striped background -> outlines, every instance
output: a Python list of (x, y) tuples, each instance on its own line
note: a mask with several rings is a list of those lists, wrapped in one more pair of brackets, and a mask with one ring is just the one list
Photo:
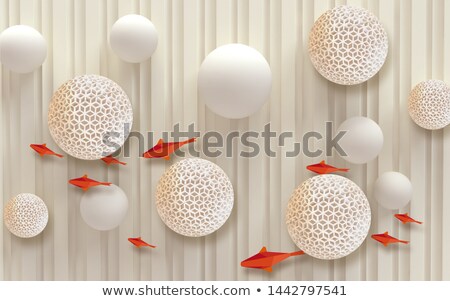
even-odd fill
[[(420, 81), (431, 78), (450, 81), (450, 2), (442, 0), (330, 0), (326, 1), (264, 0), (120, 0), (19, 0), (0, 0), (0, 30), (18, 23), (30, 25), (42, 32), (48, 43), (49, 54), (42, 68), (29, 75), (15, 75), (4, 68), (0, 70), (1, 87), (0, 193), (4, 202), (20, 192), (34, 192), (45, 200), (50, 212), (49, 224), (41, 236), (27, 240), (15, 238), (0, 222), (0, 280), (336, 280), (450, 280), (450, 128), (432, 132), (421, 129), (411, 122), (407, 112), (407, 97), (411, 87)], [(346, 259), (331, 261), (315, 260), (307, 256), (291, 259), (277, 266), (273, 273), (241, 269), (238, 263), (264, 246), (273, 251), (295, 251), (284, 224), (284, 211), (292, 190), (311, 174), (304, 169), (305, 165), (319, 162), (318, 158), (284, 158), (281, 151), (292, 147), (292, 139), (284, 148), (275, 148), (280, 155), (272, 159), (264, 155), (252, 159), (220, 157), (213, 159), (230, 177), (237, 193), (233, 214), (223, 228), (208, 237), (195, 239), (181, 237), (165, 227), (158, 216), (154, 204), (155, 185), (170, 162), (140, 160), (137, 138), (131, 138), (131, 158), (126, 158), (127, 166), (107, 168), (102, 162), (86, 162), (72, 158), (40, 158), (27, 146), (31, 143), (47, 143), (57, 151), (47, 129), (47, 110), (52, 93), (66, 80), (84, 73), (102, 74), (118, 82), (132, 99), (135, 116), (134, 130), (144, 132), (153, 131), (156, 137), (179, 122), (184, 130), (193, 121), (202, 133), (215, 130), (225, 134), (231, 131), (261, 130), (268, 121), (275, 131), (293, 131), (298, 142), (306, 131), (314, 130), (324, 133), (325, 121), (332, 120), (338, 125), (348, 117), (362, 115), (378, 121), (385, 134), (385, 145), (378, 159), (363, 166), (348, 165), (339, 157), (327, 158), (331, 164), (352, 168), (348, 176), (368, 193), (373, 213), (372, 233), (389, 230), (394, 236), (410, 240), (412, 244), (384, 248), (370, 239)], [(388, 33), (390, 45), (388, 58), (380, 73), (365, 84), (345, 88), (328, 82), (313, 69), (306, 51), (307, 37), (314, 20), (326, 10), (339, 4), (349, 4), (367, 8), (380, 18)], [(264, 54), (273, 69), (272, 99), (263, 109), (248, 119), (232, 121), (214, 115), (197, 100), (196, 75), (203, 58), (217, 46), (232, 42), (249, 44)], [(103, 233), (92, 230), (82, 221), (78, 210), (81, 192), (67, 184), (67, 179), (79, 176), (87, 172), (91, 177), (114, 182), (128, 194), (131, 206), (125, 221), (117, 230)], [(117, 18), (128, 13), (140, 13), (153, 21), (159, 33), (159, 45), (151, 60), (137, 66), (121, 62), (111, 51), (107, 42), (109, 30)], [(377, 206), (371, 196), (371, 187), (379, 174), (391, 170), (399, 171), (411, 178), (415, 193), (410, 206), (402, 210), (425, 222), (423, 226), (402, 226), (392, 218), (392, 213)], [(138, 250), (126, 241), (127, 237), (140, 235), (159, 248), (152, 250)], [(240, 151), (242, 147), (235, 144), (234, 151)]]

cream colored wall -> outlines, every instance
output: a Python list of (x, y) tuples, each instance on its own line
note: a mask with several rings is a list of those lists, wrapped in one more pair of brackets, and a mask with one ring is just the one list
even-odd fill
[[(150, 1), (0, 0), (0, 30), (18, 23), (30, 25), (42, 32), (48, 43), (49, 54), (42, 68), (30, 75), (16, 75), (2, 68), (0, 74), (1, 113), (0, 190), (4, 202), (19, 192), (34, 192), (45, 200), (50, 212), (49, 224), (42, 235), (26, 240), (13, 237), (0, 222), (0, 280), (335, 280), (450, 280), (450, 129), (429, 132), (417, 127), (407, 114), (407, 96), (412, 86), (422, 80), (432, 78), (450, 81), (450, 2), (442, 0), (338, 0), (334, 1), (256, 0), (154, 0)], [(331, 120), (338, 124), (351, 116), (367, 116), (379, 122), (385, 134), (385, 145), (378, 159), (366, 165), (347, 165), (351, 170), (348, 176), (368, 193), (373, 213), (372, 233), (388, 230), (395, 236), (411, 240), (411, 245), (385, 248), (370, 239), (344, 260), (322, 261), (303, 256), (281, 264), (271, 273), (241, 269), (238, 263), (264, 246), (273, 251), (291, 251), (295, 249), (284, 224), (284, 210), (292, 190), (311, 174), (303, 168), (319, 160), (300, 156), (293, 158), (269, 158), (263, 155), (253, 159), (220, 157), (212, 160), (221, 166), (231, 178), (236, 192), (236, 200), (233, 214), (223, 228), (208, 237), (195, 239), (181, 237), (165, 227), (158, 216), (154, 204), (154, 194), (157, 181), (170, 162), (144, 160), (138, 157), (137, 142), (132, 140), (132, 157), (125, 159), (127, 166), (107, 168), (102, 162), (89, 162), (73, 159), (40, 158), (27, 146), (31, 143), (46, 143), (55, 148), (47, 128), (47, 109), (53, 91), (71, 77), (87, 73), (101, 74), (118, 82), (131, 98), (135, 114), (134, 130), (155, 132), (156, 137), (179, 121), (184, 129), (193, 121), (201, 132), (215, 130), (225, 134), (230, 131), (261, 130), (270, 120), (273, 130), (294, 131), (298, 142), (306, 131), (315, 130), (324, 133), (325, 121)], [(367, 8), (379, 17), (389, 35), (389, 55), (381, 72), (367, 83), (351, 87), (339, 86), (328, 82), (313, 69), (307, 53), (307, 37), (314, 20), (327, 9), (345, 3)], [(197, 100), (196, 75), (203, 58), (217, 46), (233, 42), (248, 44), (264, 54), (273, 69), (272, 99), (261, 111), (247, 119), (232, 121), (214, 115)], [(78, 209), (81, 191), (66, 184), (67, 180), (85, 173), (94, 178), (112, 181), (126, 191), (131, 204), (126, 220), (117, 230), (102, 233), (89, 229), (81, 219)], [(128, 13), (140, 13), (153, 21), (159, 33), (159, 45), (151, 60), (140, 65), (123, 64), (110, 50), (107, 41), (108, 31), (117, 18)], [(379, 173), (391, 170), (399, 171), (410, 177), (415, 189), (410, 207), (404, 209), (425, 223), (420, 227), (399, 226), (389, 211), (378, 207), (371, 196), (371, 187)], [(126, 239), (140, 235), (159, 248), (152, 250), (137, 250)], [(342, 159), (333, 156), (328, 162), (341, 166), (346, 164)]]

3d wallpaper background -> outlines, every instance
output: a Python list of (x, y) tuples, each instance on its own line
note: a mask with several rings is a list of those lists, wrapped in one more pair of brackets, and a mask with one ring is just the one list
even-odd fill
[[(39, 236), (23, 239), (14, 236), (0, 222), (0, 280), (450, 280), (450, 128), (430, 131), (415, 125), (408, 112), (408, 97), (412, 88), (421, 81), (435, 79), (450, 83), (450, 3), (444, 0), (330, 0), (326, 1), (262, 0), (0, 0), (0, 31), (17, 24), (31, 25), (43, 35), (47, 43), (47, 56), (41, 68), (29, 74), (16, 74), (3, 66), (0, 70), (0, 170), (1, 217), (7, 200), (20, 193), (33, 193), (43, 199), (48, 208), (48, 225)], [(238, 143), (232, 145), (232, 156), (201, 157), (219, 165), (229, 178), (234, 190), (234, 207), (228, 220), (217, 232), (205, 237), (184, 237), (167, 228), (158, 214), (155, 201), (157, 183), (165, 170), (181, 159), (173, 155), (170, 161), (141, 159), (142, 151), (151, 148), (164, 132), (172, 132), (176, 123), (185, 131), (191, 123), (201, 135), (214, 130), (224, 137), (231, 132), (263, 131), (267, 123), (277, 133), (292, 132), (296, 142), (301, 142), (304, 133), (313, 131), (326, 135), (326, 121), (331, 121), (335, 130), (347, 118), (363, 115), (377, 122), (384, 133), (384, 145), (378, 157), (366, 164), (358, 165), (347, 162), (335, 153), (331, 157), (285, 156), (295, 143), (292, 138), (282, 147), (275, 138), (270, 145), (276, 156), (268, 156), (263, 152), (250, 159), (238, 155), (247, 148)], [(294, 189), (314, 174), (304, 167), (324, 160), (335, 166), (351, 168), (345, 176), (356, 183), (366, 193), (371, 209), (371, 224), (368, 237), (358, 249), (345, 258), (327, 261), (303, 255), (292, 258), (276, 266), (272, 273), (242, 268), (239, 263), (266, 246), (268, 251), (293, 252), (299, 250), (289, 236), (285, 221), (287, 204)], [(118, 156), (127, 166), (108, 166), (101, 161), (84, 161), (64, 154), (64, 158), (40, 157), (28, 146), (33, 143), (44, 143), (57, 152), (61, 152), (50, 135), (47, 119), (50, 101), (54, 92), (69, 79), (83, 74), (96, 74), (107, 77), (119, 84), (131, 101), (133, 112), (133, 132), (143, 133), (143, 139), (132, 134), (128, 139), (129, 157)], [(328, 81), (315, 70), (308, 53), (309, 34), (315, 20), (327, 10), (344, 4), (365, 8), (378, 17), (387, 34), (389, 45), (386, 61), (378, 73), (366, 82), (351, 86), (343, 86)], [(241, 43), (257, 49), (269, 63), (272, 74), (272, 87), (269, 101), (258, 111), (245, 119), (227, 119), (213, 113), (198, 97), (197, 82), (200, 66), (205, 57), (217, 47), (229, 43)], [(66, 183), (84, 174), (95, 179), (114, 183), (124, 191), (129, 201), (127, 214), (119, 227), (107, 232), (99, 232), (89, 227), (81, 218), (80, 207), (83, 191)], [(158, 45), (151, 58), (139, 64), (123, 62), (111, 49), (108, 39), (112, 26), (120, 17), (131, 13), (143, 15), (152, 21), (158, 33)], [(412, 181), (413, 195), (410, 203), (400, 211), (387, 210), (378, 205), (373, 195), (374, 182), (386, 171), (400, 171)], [(393, 236), (410, 241), (408, 245), (384, 246), (371, 239), (370, 235), (387, 231)], [(405, 212), (422, 221), (422, 225), (403, 225), (393, 218), (393, 214)], [(126, 239), (141, 236), (157, 249), (137, 249)], [(313, 147), (325, 151), (325, 140), (314, 140)], [(197, 141), (194, 146), (201, 151), (203, 145)], [(148, 139), (148, 132), (154, 133), (153, 142)], [(264, 139), (260, 137), (256, 140), (262, 147)]]

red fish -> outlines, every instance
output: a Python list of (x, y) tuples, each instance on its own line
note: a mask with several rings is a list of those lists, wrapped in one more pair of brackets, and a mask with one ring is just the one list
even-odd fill
[(400, 240), (389, 235), (388, 232), (386, 232), (382, 234), (374, 234), (370, 237), (373, 237), (371, 238), (381, 243), (385, 246), (386, 246), (393, 243), (399, 243), (408, 244), (409, 242), (410, 241)]
[(241, 262), (241, 266), (247, 268), (263, 269), (268, 272), (272, 272), (272, 267), (282, 261), (292, 256), (297, 256), (305, 254), (303, 251), (298, 251), (290, 253), (270, 252), (267, 251), (266, 247), (263, 247), (259, 252), (259, 253), (253, 256), (248, 258)]
[(128, 238), (128, 242), (129, 241), (133, 244), (138, 248), (148, 246), (146, 247), (156, 248), (156, 246), (152, 245), (149, 244), (142, 240), (141, 237), (136, 237), (138, 238)]
[(72, 179), (68, 181), (69, 183), (73, 185), (81, 188), (85, 191), (92, 187), (102, 185), (108, 186), (112, 184), (113, 183), (105, 182), (101, 182), (88, 178), (89, 177), (85, 174), (83, 177)]
[(423, 223), (412, 218), (407, 214), (409, 213), (404, 213), (406, 214), (395, 214), (394, 216), (404, 224), (409, 223), (414, 223), (421, 224)]
[(105, 162), (107, 165), (116, 164), (126, 165), (127, 163), (119, 161), (119, 160), (113, 157), (111, 156), (113, 155), (109, 155), (109, 156), (102, 158), (101, 160)]
[(58, 157), (62, 159), (63, 155), (55, 153), (55, 152), (46, 147), (46, 146), (45, 142), (44, 144), (30, 144), (30, 147), (38, 153), (41, 157), (45, 155), (53, 155)]
[(312, 165), (307, 166), (307, 169), (316, 173), (321, 174), (327, 174), (339, 171), (343, 172), (347, 172), (350, 170), (347, 168), (336, 168), (336, 167), (325, 164), (325, 161), (321, 161), (320, 163)]
[(162, 140), (164, 139), (160, 139), (156, 145), (143, 154), (144, 159), (145, 158), (164, 158), (165, 160), (169, 160), (171, 154), (181, 147), (186, 144), (191, 143), (196, 141), (196, 138), (192, 138), (190, 139), (185, 141), (177, 142), (171, 142), (167, 143)]

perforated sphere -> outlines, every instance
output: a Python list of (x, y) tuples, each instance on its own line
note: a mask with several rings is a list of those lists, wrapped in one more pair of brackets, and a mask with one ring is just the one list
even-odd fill
[(127, 96), (120, 86), (108, 78), (96, 75), (84, 75), (73, 78), (62, 85), (53, 95), (48, 112), (48, 124), (51, 135), (60, 148), (70, 155), (80, 159), (91, 160), (99, 159), (113, 153), (123, 145), (131, 128), (133, 119), (132, 106)]
[(410, 93), (408, 107), (410, 116), (416, 124), (423, 128), (431, 130), (440, 129), (450, 124), (450, 86), (444, 82), (439, 80), (428, 80), (420, 83), (415, 86)]
[(184, 236), (197, 237), (208, 235), (219, 229), (226, 221), (230, 215), (233, 207), (234, 197), (233, 187), (229, 179), (223, 170), (215, 164), (206, 160), (195, 158), (189, 158), (180, 161), (170, 167), (162, 176), (157, 186), (156, 197), (156, 204), (159, 215), (165, 224), (174, 231)]
[(8, 201), (4, 208), (4, 222), (9, 231), (18, 237), (27, 238), (36, 236), (42, 232), (46, 226), (48, 221), (48, 210), (43, 200), (34, 194), (26, 193), (21, 193)]
[(382, 25), (376, 17), (370, 12), (362, 8), (353, 7), (344, 5), (336, 7), (326, 12), (317, 19), (311, 30), (309, 38), (309, 52), (312, 63), (318, 72), (327, 79), (335, 83), (345, 85), (352, 85), (361, 83), (373, 77), (380, 69), (384, 63), (388, 52), (388, 40), (387, 35)]
[(337, 259), (348, 255), (357, 249), (364, 241), (369, 231), (371, 220), (371, 211), (369, 203), (363, 191), (353, 182), (342, 176), (327, 174), (313, 177), (305, 181), (295, 189), (289, 201), (286, 214), (286, 222), (289, 234), (296, 245), (307, 254), (320, 259)]

